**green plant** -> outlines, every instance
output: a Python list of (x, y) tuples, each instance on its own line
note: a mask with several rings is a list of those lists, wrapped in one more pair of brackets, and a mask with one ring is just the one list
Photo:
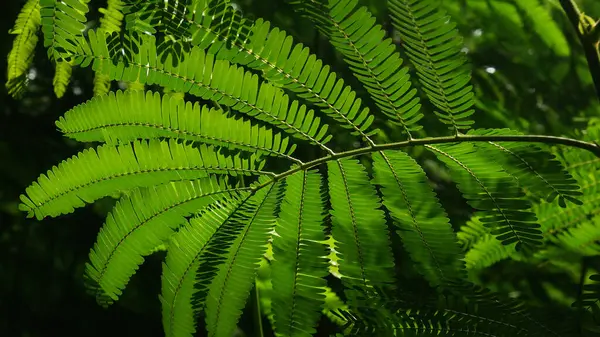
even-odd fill
[[(458, 31), (434, 0), (389, 0), (390, 16), (418, 80), (414, 82), (397, 48), (365, 7), (352, 0), (288, 1), (293, 8), (307, 17), (338, 51), (368, 94), (360, 95), (309, 50), (266, 21), (245, 19), (228, 1), (109, 1), (99, 28), (87, 28), (88, 0), (29, 0), (17, 20), (15, 46), (9, 57), (8, 89), (16, 95), (22, 93), (37, 30), (41, 28), (49, 57), (56, 65), (55, 92), (62, 95), (74, 66), (94, 68), (96, 97), (68, 111), (56, 124), (67, 137), (83, 142), (105, 142), (59, 164), (32, 184), (21, 198), (21, 210), (39, 219), (62, 215), (107, 196), (119, 198), (99, 234), (86, 270), (87, 285), (103, 306), (116, 301), (146, 255), (167, 249), (162, 278), (163, 325), (167, 336), (189, 336), (195, 332), (198, 315), (211, 336), (231, 336), (255, 284), (269, 290), (267, 315), (276, 335), (303, 336), (313, 335), (322, 313), (348, 334), (503, 335), (573, 335), (593, 324), (552, 320), (551, 308), (542, 313), (502, 294), (479, 288), (471, 272), (505, 258), (536, 261), (561, 252), (564, 245), (576, 250), (596, 226), (577, 222), (564, 237), (555, 236), (556, 222), (539, 220), (545, 211), (560, 215), (587, 211), (594, 199), (598, 126), (591, 123), (584, 140), (542, 135), (524, 135), (510, 129), (473, 129), (474, 95)], [(444, 164), (465, 200), (474, 209), (474, 217), (457, 235), (413, 148), (424, 148), (430, 157)], [(560, 308), (561, 317), (594, 316), (593, 291), (573, 309)], [(390, 244), (398, 237), (415, 267), (398, 266)], [(447, 129), (445, 134), (422, 128), (425, 112), (435, 116)], [(129, 91), (108, 92), (112, 81), (127, 82)], [(591, 163), (585, 174), (568, 166), (578, 161)], [(571, 146), (567, 154), (549, 145)], [(404, 280), (425, 279), (426, 287)], [(140, 91), (150, 84), (159, 89)], [(421, 276), (409, 276), (413, 269)]]

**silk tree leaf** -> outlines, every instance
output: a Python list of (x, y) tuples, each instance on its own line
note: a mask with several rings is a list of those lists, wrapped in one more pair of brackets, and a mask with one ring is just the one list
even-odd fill
[(449, 285), (465, 278), (464, 266), (461, 262), (463, 257), (460, 251), (455, 234), (444, 211), (429, 184), (425, 173), (416, 161), (403, 152), (399, 151), (386, 151), (373, 154), (374, 164), (374, 183), (382, 187), (383, 203), (390, 212), (406, 250), (417, 265), (419, 272), (423, 274), (432, 286)]
[(199, 302), (200, 307), (205, 309), (205, 319), (209, 336), (228, 336), (232, 334), (240, 317), (250, 291), (255, 282), (256, 272), (262, 257), (266, 252), (269, 238), (275, 224), (275, 212), (281, 200), (282, 183), (276, 183), (267, 188), (259, 189), (255, 195), (246, 201), (243, 206), (234, 213), (219, 236), (210, 241), (207, 255), (200, 264), (197, 276), (197, 296), (204, 299), (205, 303)]
[(41, 23), (40, 4), (40, 0), (28, 0), (22, 8), (13, 27), (9, 32), (9, 34), (15, 35), (12, 48), (9, 53), (7, 60), (7, 78), (6, 87), (8, 91), (12, 96), (17, 98), (21, 97), (25, 90), (28, 79), (28, 70), (31, 65), (38, 40), (38, 33)]
[(176, 97), (166, 95), (162, 96), (156, 92), (130, 91), (118, 92), (96, 97), (84, 104), (79, 105), (65, 113), (55, 124), (67, 136), (82, 142), (117, 140), (127, 142), (138, 139), (173, 138), (221, 146), (236, 150), (242, 150), (255, 153), (281, 157), (293, 160), (290, 156), (296, 145), (289, 145), (289, 139), (271, 129), (246, 120), (227, 116), (221, 110), (208, 108), (197, 103), (192, 104)]
[(388, 284), (393, 282), (393, 268), (394, 264), (390, 248), (388, 229), (381, 206), (381, 202), (370, 182), (365, 168), (355, 159), (342, 159), (327, 162), (329, 190), (331, 205), (332, 235), (336, 242), (336, 250), (340, 255), (339, 270), (342, 276), (342, 280), (348, 287), (365, 289), (378, 284)]
[(88, 149), (56, 166), (45, 175), (41, 175), (39, 179), (26, 189), (27, 196), (21, 195), (22, 202), (20, 209), (28, 212), (29, 217), (34, 215), (39, 219), (49, 216), (55, 216), (72, 212), (77, 207), (81, 207), (102, 197), (137, 187), (146, 187), (176, 180), (190, 180), (205, 177), (211, 174), (246, 175), (261, 174), (262, 163), (252, 156), (248, 159), (238, 156), (225, 156), (212, 146), (202, 145), (198, 148), (189, 145), (181, 144), (174, 140), (168, 142), (155, 140), (143, 141), (120, 145), (104, 145), (95, 149)]
[(531, 203), (520, 188), (516, 179), (495, 162), (487, 160), (480, 150), (470, 143), (427, 145), (426, 147), (434, 152), (450, 169), (453, 180), (457, 182), (459, 189), (472, 207), (479, 211), (476, 214), (484, 225), (492, 229), (492, 234), (505, 245), (515, 244), (518, 251), (524, 246), (537, 246), (541, 244), (542, 236), (536, 216), (532, 211)]
[(86, 266), (86, 277), (88, 286), (101, 305), (106, 306), (117, 300), (127, 282), (144, 260), (144, 256), (151, 254), (157, 246), (168, 240), (175, 230), (186, 221), (185, 217), (199, 211), (219, 198), (227, 197), (229, 193), (233, 193), (237, 190), (228, 188), (224, 182), (213, 177), (201, 180), (169, 183), (155, 187), (134, 190), (130, 196), (119, 201), (107, 218), (106, 222), (100, 231), (95, 245), (90, 254), (90, 262)]
[(326, 283), (324, 278), (328, 273), (328, 266), (323, 224), (325, 216), (324, 199), (321, 177), (316, 171), (300, 171), (286, 179), (286, 189), (276, 228), (276, 234), (273, 239), (273, 252), (274, 260), (271, 265), (271, 275), (273, 288), (272, 297), (272, 310), (275, 322), (274, 326), (277, 335), (286, 336), (312, 336), (316, 331), (315, 327), (320, 317), (320, 312), (325, 300), (324, 296)]
[(172, 237), (169, 243), (169, 249), (163, 266), (162, 283), (162, 291), (160, 297), (162, 308), (163, 325), (166, 337), (176, 337), (193, 336), (196, 330), (196, 323), (198, 311), (193, 304), (193, 298), (198, 268), (200, 264), (200, 258), (207, 252), (208, 244), (223, 228), (232, 215), (241, 205), (247, 194), (243, 192), (238, 196), (231, 195), (231, 198), (219, 200), (204, 209), (201, 215), (194, 217)]
[(455, 133), (470, 128), (474, 121), (468, 118), (473, 114), (474, 96), (470, 82), (472, 72), (465, 66), (466, 58), (461, 52), (462, 41), (455, 24), (440, 8), (438, 0), (388, 0), (392, 23), (401, 36), (403, 46), (409, 59), (416, 69), (418, 77), (428, 98), (437, 109), (435, 113), (439, 120)]

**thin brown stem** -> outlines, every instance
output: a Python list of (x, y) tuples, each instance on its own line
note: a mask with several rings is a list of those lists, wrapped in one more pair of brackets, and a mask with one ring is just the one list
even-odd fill
[(600, 158), (600, 146), (596, 143), (562, 137), (539, 135), (465, 135), (459, 134), (454, 136), (436, 137), (430, 137), (370, 146), (333, 154), (296, 166), (289, 170), (274, 176), (268, 181), (253, 188), (255, 191), (287, 177), (297, 172), (315, 167), (333, 160), (353, 157), (365, 154), (387, 150), (395, 150), (412, 146), (419, 146), (449, 143), (474, 142), (523, 142), (553, 144), (565, 145), (585, 150), (593, 153)]
[(597, 97), (600, 101), (600, 58), (597, 47), (597, 41), (593, 41), (593, 36), (579, 29), (582, 16), (582, 13), (578, 7), (574, 0), (559, 0), (560, 3), (576, 33), (579, 40), (582, 44), (589, 69), (595, 88)]

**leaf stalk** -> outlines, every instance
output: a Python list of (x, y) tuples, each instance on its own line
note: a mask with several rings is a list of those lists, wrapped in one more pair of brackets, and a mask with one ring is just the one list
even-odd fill
[(407, 147), (449, 143), (474, 142), (523, 142), (565, 145), (585, 150), (591, 152), (600, 158), (600, 145), (594, 142), (588, 142), (564, 137), (540, 135), (468, 135), (458, 134), (458, 135), (438, 137), (430, 137), (414, 139), (398, 142), (369, 146), (328, 155), (294, 167), (287, 171), (276, 175), (269, 181), (251, 188), (256, 191), (275, 182), (281, 180), (297, 172), (309, 169), (319, 165), (327, 163), (328, 161), (354, 157), (360, 155), (387, 150), (395, 150)]

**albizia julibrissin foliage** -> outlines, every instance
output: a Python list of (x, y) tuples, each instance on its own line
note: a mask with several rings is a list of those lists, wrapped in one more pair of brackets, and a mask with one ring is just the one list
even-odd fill
[[(360, 6), (357, 0), (288, 1), (297, 12), (308, 18), (339, 52), (358, 82), (342, 78), (305, 46), (267, 21), (246, 19), (229, 1), (109, 1), (97, 28), (87, 20), (88, 0), (27, 1), (13, 31), (18, 36), (9, 58), (9, 88), (16, 93), (15, 79), (25, 74), (40, 26), (49, 57), (56, 65), (55, 89), (58, 95), (65, 91), (73, 67), (91, 67), (95, 72), (95, 97), (65, 113), (55, 124), (64, 135), (77, 141), (105, 143), (78, 153), (40, 176), (21, 197), (21, 210), (39, 219), (66, 214), (106, 196), (119, 198), (100, 231), (85, 272), (90, 291), (105, 307), (118, 300), (129, 280), (148, 255), (166, 248), (160, 299), (166, 336), (193, 336), (199, 324), (211, 336), (231, 336), (254, 288), (270, 305), (262, 310), (278, 336), (313, 336), (323, 314), (339, 326), (339, 332), (354, 335), (444, 335), (529, 336), (572, 335), (580, 330), (579, 321), (565, 319), (571, 315), (596, 313), (597, 290), (591, 284), (575, 309), (564, 308), (559, 322), (520, 302), (475, 286), (468, 273), (504, 259), (534, 260), (563, 248), (582, 255), (595, 254), (583, 232), (600, 235), (596, 220), (567, 222), (578, 214), (596, 212), (594, 180), (598, 165), (574, 170), (574, 162), (594, 161), (600, 150), (589, 135), (597, 135), (597, 126), (591, 124), (587, 140), (521, 134), (510, 129), (474, 129), (474, 94), (460, 36), (451, 21), (433, 0), (390, 0), (388, 6), (394, 30), (399, 34), (406, 59), (366, 7)], [(472, 220), (457, 234), (418, 157), (405, 150), (419, 146), (446, 168), (449, 176), (474, 212)], [(448, 128), (448, 135), (417, 138), (429, 130), (421, 121), (428, 113)], [(111, 80), (129, 83), (131, 90), (109, 92)], [(411, 269), (427, 284), (416, 287), (405, 279)], [(384, 138), (377, 127), (388, 122), (399, 131)], [(547, 144), (570, 145), (569, 156), (560, 155)], [(413, 265), (401, 264), (394, 258), (405, 252)], [(365, 90), (360, 94), (347, 83), (361, 83)], [(258, 269), (268, 282), (256, 282)], [(145, 84), (159, 89), (143, 91)], [(418, 86), (408, 68), (413, 67)]]

